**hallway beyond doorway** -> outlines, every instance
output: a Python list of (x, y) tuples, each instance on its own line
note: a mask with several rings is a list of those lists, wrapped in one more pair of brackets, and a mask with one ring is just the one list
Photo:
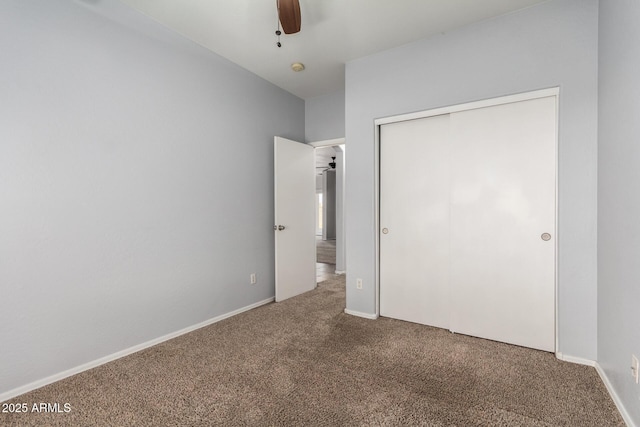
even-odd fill
[(336, 277), (335, 271), (336, 265), (336, 239), (324, 240), (320, 236), (316, 236), (316, 282), (319, 283), (328, 279)]

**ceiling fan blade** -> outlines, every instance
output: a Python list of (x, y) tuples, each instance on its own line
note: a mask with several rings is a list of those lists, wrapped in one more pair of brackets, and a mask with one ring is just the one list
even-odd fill
[(300, 11), (299, 0), (278, 0), (278, 16), (285, 34), (293, 34), (299, 32), (301, 28), (301, 15)]

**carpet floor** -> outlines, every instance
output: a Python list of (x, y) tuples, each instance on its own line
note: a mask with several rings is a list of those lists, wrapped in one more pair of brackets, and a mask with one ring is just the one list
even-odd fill
[(0, 414), (0, 426), (241, 426), (373, 426), (625, 426), (594, 368), (558, 361), (553, 354), (451, 333), (445, 330), (384, 318), (373, 321), (344, 314), (345, 286), (343, 276), (320, 283), (317, 289), (289, 300), (260, 307), (23, 395), (5, 403), (69, 403), (71, 411), (59, 413)]

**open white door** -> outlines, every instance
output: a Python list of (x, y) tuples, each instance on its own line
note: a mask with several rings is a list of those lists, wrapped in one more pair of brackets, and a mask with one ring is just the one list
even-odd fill
[(279, 137), (274, 137), (274, 161), (275, 245), (275, 300), (281, 301), (316, 288), (315, 201), (315, 168), (314, 147)]

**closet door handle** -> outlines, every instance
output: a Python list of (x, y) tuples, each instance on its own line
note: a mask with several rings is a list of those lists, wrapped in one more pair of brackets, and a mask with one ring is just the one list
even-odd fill
[(551, 234), (547, 233), (543, 233), (541, 236), (541, 239), (544, 241), (549, 241), (551, 238)]

